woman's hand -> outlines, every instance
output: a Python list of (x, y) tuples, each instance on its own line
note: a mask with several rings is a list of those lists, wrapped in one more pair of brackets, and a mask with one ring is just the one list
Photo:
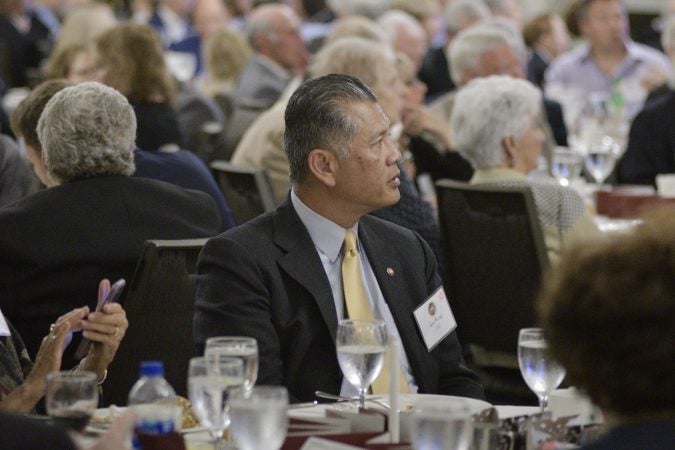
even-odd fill
[(80, 365), (81, 369), (93, 371), (98, 374), (99, 380), (103, 379), (106, 369), (114, 357), (119, 345), (125, 334), (128, 327), (128, 323), (124, 309), (118, 303), (109, 303), (104, 306), (101, 311), (89, 314), (84, 320), (81, 320), (79, 326), (82, 330), (83, 337), (91, 340), (93, 344), (86, 358)]
[(404, 130), (407, 135), (415, 138), (425, 131), (429, 133), (444, 146), (447, 151), (452, 148), (450, 127), (445, 120), (431, 113), (430, 110), (422, 105), (415, 105), (407, 104), (404, 108), (402, 114), (402, 121), (404, 126)]
[(46, 388), (46, 377), (48, 373), (60, 370), (63, 351), (67, 345), (73, 326), (87, 315), (88, 307), (76, 309), (61, 317), (51, 326), (49, 334), (43, 338), (32, 369), (22, 384), (11, 392), (0, 401), (0, 411), (17, 414), (27, 413), (31, 411), (37, 403), (44, 395)]

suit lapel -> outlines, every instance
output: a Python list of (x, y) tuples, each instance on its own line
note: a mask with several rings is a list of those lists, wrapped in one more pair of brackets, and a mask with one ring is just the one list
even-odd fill
[(405, 268), (400, 254), (392, 250), (393, 246), (387, 244), (386, 236), (374, 229), (365, 217), (359, 222), (359, 237), (365, 249), (368, 259), (377, 279), (380, 289), (395, 322), (401, 340), (401, 344), (405, 352), (417, 384), (422, 391), (426, 388), (425, 375), (416, 369), (425, 367), (431, 369), (428, 365), (427, 351), (422, 342), (411, 308), (411, 303), (416, 307), (426, 298), (409, 298), (410, 292), (406, 284), (410, 274), (405, 273)]
[(359, 225), (359, 237), (365, 249), (369, 261), (377, 280), (381, 291), (386, 302), (390, 309), (400, 331), (400, 319), (412, 313), (406, 307), (406, 302), (395, 301), (397, 295), (405, 291), (403, 284), (403, 270), (398, 257), (391, 249), (391, 246), (386, 245), (386, 239), (382, 239), (382, 236), (377, 236), (377, 231), (372, 229), (366, 221), (362, 219)]
[(304, 225), (293, 208), (289, 198), (277, 210), (274, 220), (275, 243), (287, 252), (277, 260), (281, 268), (291, 277), (306, 289), (315, 300), (333, 340), (334, 340), (337, 328), (337, 317), (331, 287), (316, 249)]

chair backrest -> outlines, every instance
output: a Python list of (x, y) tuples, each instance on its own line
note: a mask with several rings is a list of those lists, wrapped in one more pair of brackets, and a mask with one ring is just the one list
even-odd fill
[(265, 212), (270, 211), (276, 207), (273, 191), (268, 177), (265, 170), (240, 167), (224, 161), (213, 161), (210, 166), (215, 177), (232, 212), (235, 224), (239, 225)]
[(226, 130), (228, 141), (228, 151), (225, 159), (229, 159), (235, 151), (239, 143), (248, 129), (259, 116), (272, 106), (269, 102), (242, 102), (240, 101), (235, 103), (227, 123)]
[(146, 360), (160, 360), (164, 363), (165, 377), (179, 395), (187, 396), (186, 384), (189, 359), (197, 353), (193, 340), (193, 315), (195, 296), (196, 261), (206, 239), (190, 239), (186, 240), (151, 240), (146, 242), (124, 301), (129, 327), (113, 361), (108, 368), (108, 376), (103, 389), (103, 404), (126, 405), (129, 391), (138, 378), (140, 363)]
[(463, 344), (478, 346), (487, 351), (516, 354), (518, 329), (535, 325), (533, 302), (539, 286), (542, 271), (548, 267), (548, 258), (532, 194), (528, 187), (497, 187), (476, 186), (442, 179), (436, 184), (444, 261), (444, 281), (458, 325), (458, 333)]

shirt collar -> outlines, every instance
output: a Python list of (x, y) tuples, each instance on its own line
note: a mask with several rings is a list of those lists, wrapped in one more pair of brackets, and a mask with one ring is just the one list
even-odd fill
[[(626, 49), (626, 56), (622, 64), (623, 65), (627, 62), (635, 60), (641, 60), (644, 53), (641, 47), (627, 37), (624, 41), (624, 45)], [(578, 50), (581, 55), (584, 62), (592, 61), (591, 48), (588, 42), (584, 42), (578, 45)]]
[[(346, 229), (315, 212), (300, 200), (296, 194), (294, 189), (291, 189), (291, 201), (294, 208), (300, 219), (305, 226), (314, 244), (318, 250), (328, 257), (331, 263), (335, 263), (340, 253), (344, 240)], [(354, 226), (350, 228), (358, 237), (358, 221)]]

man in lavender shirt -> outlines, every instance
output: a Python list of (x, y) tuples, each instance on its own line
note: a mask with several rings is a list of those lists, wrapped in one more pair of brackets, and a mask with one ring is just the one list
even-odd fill
[(615, 101), (619, 101), (625, 109), (626, 118), (631, 119), (640, 110), (649, 91), (661, 85), (670, 74), (670, 65), (665, 55), (644, 45), (633, 42), (629, 37), (627, 17), (625, 7), (621, 0), (581, 0), (577, 3), (576, 14), (578, 29), (585, 42), (553, 61), (546, 73), (546, 91), (547, 95), (563, 103), (568, 125), (572, 124), (574, 119), (566, 114), (576, 115), (585, 101), (591, 97), (608, 99), (614, 96)]

